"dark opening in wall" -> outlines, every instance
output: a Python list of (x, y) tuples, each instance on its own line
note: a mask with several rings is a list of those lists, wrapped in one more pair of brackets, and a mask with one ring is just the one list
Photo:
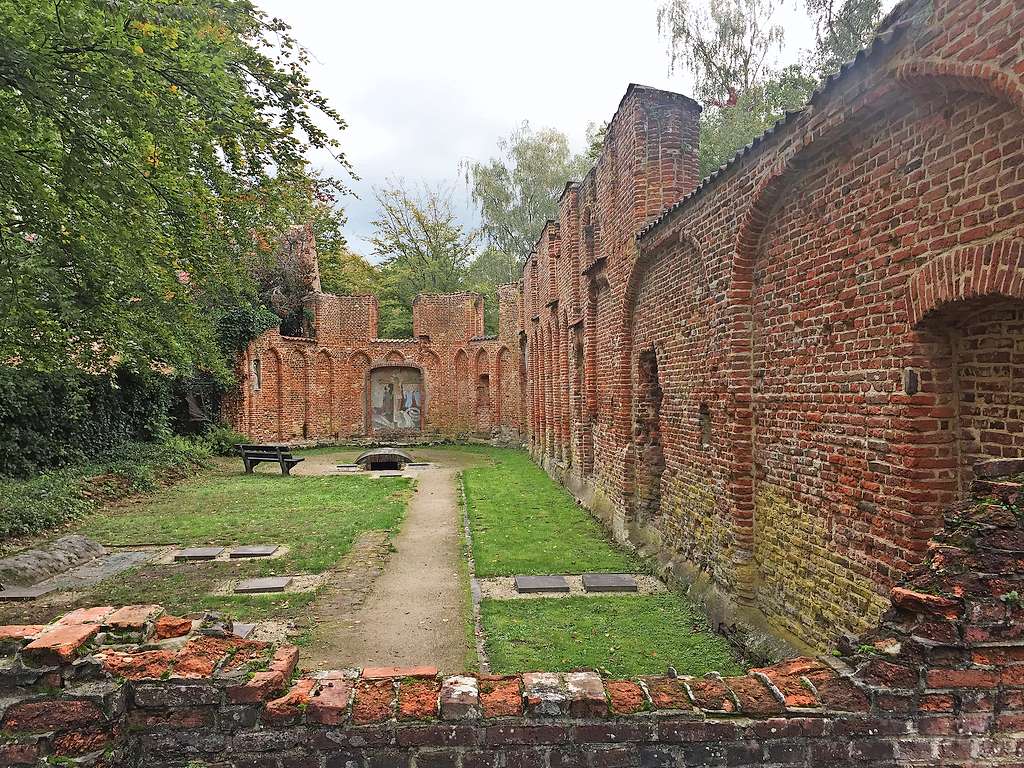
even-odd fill
[(665, 466), (661, 429), (661, 408), (663, 393), (660, 383), (658, 362), (655, 350), (640, 352), (638, 360), (636, 410), (634, 429), (634, 442), (636, 449), (637, 490), (636, 495), (636, 521), (641, 525), (660, 515), (661, 481)]
[(712, 424), (710, 410), (707, 403), (701, 403), (699, 410), (699, 444), (702, 449), (710, 447), (712, 436)]
[(918, 372), (911, 368), (905, 368), (903, 376), (903, 385), (904, 393), (909, 396), (916, 395), (920, 390), (920, 376)]

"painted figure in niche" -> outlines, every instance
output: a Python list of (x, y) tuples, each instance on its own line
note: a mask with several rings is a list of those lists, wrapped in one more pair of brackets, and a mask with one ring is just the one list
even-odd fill
[(371, 376), (371, 412), (372, 426), (374, 430), (419, 430), (422, 410), (422, 384), (420, 372), (416, 369), (399, 367), (375, 370)]

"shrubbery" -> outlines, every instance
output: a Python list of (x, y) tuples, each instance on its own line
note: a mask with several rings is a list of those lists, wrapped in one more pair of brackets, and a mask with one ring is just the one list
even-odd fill
[(27, 479), (0, 478), (0, 543), (11, 538), (35, 533), (70, 522), (103, 503), (154, 490), (160, 484), (194, 474), (209, 463), (210, 450), (204, 442), (171, 437), (159, 442), (127, 443), (98, 457), (93, 461), (43, 473)]
[(0, 367), (0, 476), (27, 476), (36, 471), (90, 461), (98, 453), (103, 453), (129, 441), (159, 440), (168, 437), (167, 416), (171, 395), (170, 379), (157, 373), (139, 374), (121, 371), (112, 375), (92, 376), (79, 373), (37, 373), (9, 367)]
[(209, 428), (199, 439), (200, 443), (208, 449), (211, 454), (221, 456), (237, 455), (236, 445), (251, 442), (247, 436), (223, 425), (217, 425)]

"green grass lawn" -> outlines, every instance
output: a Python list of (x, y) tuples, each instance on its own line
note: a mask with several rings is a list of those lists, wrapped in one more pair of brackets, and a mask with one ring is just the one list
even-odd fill
[(526, 671), (566, 671), (585, 668), (598, 669), (616, 677), (664, 673), (670, 664), (681, 674), (703, 675), (714, 670), (725, 675), (742, 674), (743, 670), (725, 639), (711, 631), (702, 615), (679, 595), (670, 593), (662, 595), (546, 598), (510, 600), (483, 600), (481, 606), (483, 627), (486, 634), (486, 647), (492, 672), (499, 674)]
[(394, 530), (400, 523), (410, 491), (410, 481), (400, 478), (370, 479), (357, 476), (286, 477), (268, 472), (245, 476), (232, 464), (132, 504), (101, 511), (85, 520), (78, 530), (105, 544), (229, 545), (251, 543), (275, 543), (289, 547), (289, 554), (276, 559), (146, 566), (97, 585), (89, 600), (104, 603), (159, 603), (172, 612), (191, 612), (208, 608), (223, 610), (238, 618), (285, 618), (298, 615), (314, 596), (314, 592), (257, 596), (213, 596), (208, 594), (220, 580), (295, 573), (321, 573), (336, 563), (350, 548), (358, 533), (369, 530)]
[(482, 577), (530, 574), (579, 573), (594, 571), (635, 571), (639, 567), (636, 559), (612, 544), (599, 523), (564, 489), (556, 483), (523, 452), (495, 449), (489, 452), (493, 464), (467, 468), (463, 475), (472, 533), (476, 575)]

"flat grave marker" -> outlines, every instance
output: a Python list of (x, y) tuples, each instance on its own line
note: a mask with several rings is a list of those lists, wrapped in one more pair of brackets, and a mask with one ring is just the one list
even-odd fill
[(245, 580), (240, 582), (234, 587), (234, 592), (238, 594), (250, 594), (273, 593), (284, 592), (292, 581), (292, 577), (262, 577)]
[(279, 549), (279, 545), (243, 545), (232, 548), (229, 553), (229, 558), (233, 559), (269, 557), (275, 554)]
[(174, 556), (174, 560), (178, 562), (189, 562), (213, 560), (224, 551), (224, 547), (190, 547), (178, 551)]
[(515, 577), (515, 584), (517, 592), (522, 594), (541, 593), (556, 593), (561, 592), (568, 593), (570, 590), (569, 584), (563, 576), (556, 575), (538, 576), (525, 576), (521, 575)]
[(0, 591), (0, 601), (4, 601), (15, 602), (32, 600), (54, 591), (56, 587), (49, 585), (40, 585), (42, 584), (24, 587), (16, 586), (8, 587)]
[(598, 573), (591, 573), (582, 575), (583, 588), (587, 592), (638, 592), (638, 585), (636, 580), (633, 576), (626, 574)]

